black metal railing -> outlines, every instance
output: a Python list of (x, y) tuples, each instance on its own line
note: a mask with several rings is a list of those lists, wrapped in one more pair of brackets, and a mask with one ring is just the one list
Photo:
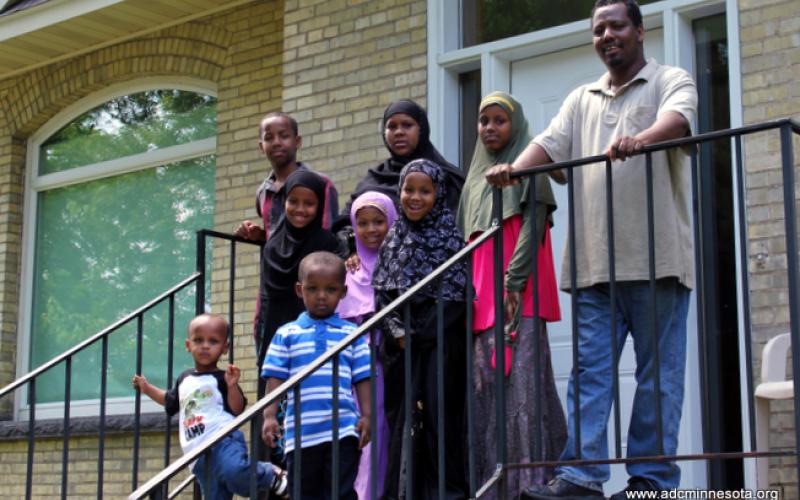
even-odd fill
[[(578, 361), (575, 247), (575, 215), (573, 204), (573, 169), (600, 163), (605, 165), (609, 253), (609, 296), (611, 324), (616, 324), (616, 291), (613, 213), (613, 164), (606, 155), (597, 155), (514, 172), (511, 177), (530, 177), (535, 184), (535, 174), (567, 169), (567, 185), (569, 201), (569, 247), (572, 319), (573, 376), (575, 381), (574, 401), (576, 426), (569, 430), (574, 433), (577, 460), (569, 461), (569, 465), (616, 464), (659, 461), (726, 460), (763, 457), (797, 456), (800, 449), (800, 387), (794, 385), (795, 430), (795, 449), (779, 451), (757, 451), (754, 396), (751, 305), (748, 272), (748, 239), (746, 211), (744, 156), (742, 150), (742, 137), (761, 132), (779, 130), (780, 142), (787, 267), (788, 305), (792, 346), (800, 345), (800, 314), (796, 216), (795, 171), (792, 136), (800, 134), (800, 123), (790, 119), (781, 119), (738, 128), (716, 131), (664, 142), (644, 147), (640, 154), (645, 156), (646, 180), (646, 204), (648, 227), (649, 296), (651, 324), (655, 324), (655, 248), (653, 194), (652, 154), (674, 148), (690, 148), (695, 260), (698, 296), (698, 334), (701, 344), (708, 328), (703, 316), (706, 312), (703, 302), (706, 288), (701, 257), (704, 237), (715, 237), (704, 232), (700, 226), (699, 200), (702, 195), (699, 179), (697, 146), (720, 140), (729, 140), (736, 160), (734, 167), (737, 180), (736, 200), (742, 288), (739, 308), (742, 312), (745, 358), (749, 451), (723, 452), (705, 441), (703, 453), (665, 456), (663, 449), (663, 425), (660, 396), (654, 400), (657, 424), (655, 430), (661, 451), (657, 457), (622, 458), (618, 361), (616, 336), (612, 334), (613, 370), (614, 432), (615, 457), (603, 460), (581, 460), (580, 409), (578, 398), (580, 379), (580, 372), (574, 369)], [(703, 435), (709, 434), (708, 395), (715, 390), (706, 380), (704, 365), (710, 359), (701, 355)], [(660, 394), (659, 347), (654, 334), (655, 394)], [(800, 362), (795, 348), (792, 352), (793, 379), (800, 380)], [(535, 464), (507, 464), (512, 468), (563, 465), (568, 463), (552, 461)], [(796, 476), (800, 479), (800, 461)]]
[[(387, 315), (403, 307), (405, 324), (409, 325), (411, 320), (408, 300), (425, 286), (436, 281), (450, 266), (464, 259), (468, 260), (476, 248), (492, 237), (499, 233), (499, 226), (494, 225), (429, 275), (375, 314), (349, 335), (304, 369), (288, 379), (277, 388), (248, 408), (233, 421), (199, 447), (186, 454), (131, 494), (129, 498), (164, 498), (163, 484), (181, 471), (229, 434), (257, 418), (266, 407), (280, 400), (284, 394), (291, 392), (298, 409), (300, 401), (300, 383), (329, 362), (333, 363), (333, 393), (337, 395), (339, 354), (363, 335), (368, 335), (377, 328)], [(295, 427), (297, 431), (293, 474), (302, 478), (301, 456), (302, 452), (302, 436), (299, 431), (301, 424), (300, 415), (295, 416)], [(412, 336), (407, 336), (404, 355), (406, 359), (405, 372), (406, 387), (410, 386), (410, 355), (414, 341)], [(410, 416), (412, 400), (406, 391), (406, 437), (410, 436)], [(337, 431), (334, 425), (334, 447), (332, 463), (335, 469), (338, 464), (338, 452), (335, 435)], [(462, 460), (464, 457), (446, 457), (440, 452), (437, 458), (442, 471), (445, 460)], [(292, 497), (300, 498), (301, 481), (295, 481)], [(413, 488), (413, 473), (406, 476), (406, 486), (410, 492)], [(438, 394), (443, 394), (445, 390), (442, 377), (437, 377)], [(437, 345), (442, 346), (444, 341), (442, 329), (437, 330)], [(438, 444), (439, 451), (444, 449), (444, 436), (439, 432)], [(499, 365), (498, 371), (502, 373), (504, 361), (501, 356), (498, 361)], [(371, 379), (375, 381), (375, 365), (371, 362)], [(437, 316), (440, 326), (443, 311), (438, 307)], [(444, 492), (444, 477), (440, 475), (438, 482)], [(407, 465), (413, 465), (413, 453), (409, 453)], [(440, 414), (437, 428), (442, 429), (444, 424)], [(339, 487), (334, 479), (331, 486), (333, 493)], [(334, 419), (338, 414), (338, 405), (334, 405)], [(471, 366), (466, 376), (471, 379)], [(375, 342), (371, 344), (374, 356)], [(501, 294), (503, 287), (497, 287)], [(256, 491), (251, 491), (251, 496), (255, 495)], [(475, 484), (474, 477), (471, 483)]]
[[(145, 348), (144, 333), (145, 315), (162, 304), (166, 304), (168, 317), (166, 327), (167, 356), (166, 377), (168, 387), (173, 384), (176, 297), (181, 291), (195, 287), (195, 312), (200, 313), (205, 310), (207, 273), (206, 266), (206, 249), (209, 237), (230, 241), (229, 297), (228, 322), (233, 325), (233, 309), (236, 274), (236, 243), (262, 245), (235, 236), (204, 229), (197, 232), (197, 263), (195, 272), (153, 299), (102, 330), (0, 389), (0, 399), (14, 395), (20, 396), (27, 386), (28, 422), (25, 491), (25, 498), (32, 498), (33, 494), (37, 415), (36, 387), (40, 377), (60, 368), (64, 368), (63, 430), (61, 456), (61, 498), (66, 498), (68, 494), (70, 457), (71, 426), (72, 422), (71, 407), (74, 401), (71, 396), (73, 377), (73, 361), (77, 355), (98, 344), (101, 348), (99, 382), (100, 397), (97, 412), (98, 421), (97, 468), (97, 498), (104, 497), (105, 473), (104, 467), (108, 417), (107, 412), (109, 360), (109, 342), (115, 332), (121, 332), (124, 326), (135, 324), (135, 366), (135, 374), (142, 374), (143, 352)], [(141, 394), (137, 391), (134, 397), (133, 430), (133, 444), (131, 456), (131, 490), (138, 488), (142, 427), (141, 423), (142, 409)], [(164, 440), (164, 466), (169, 466), (172, 443), (172, 420), (166, 416)], [(233, 331), (231, 326), (229, 330), (229, 362), (234, 362)], [(176, 495), (191, 482), (189, 478), (171, 493), (171, 497)]]
[[(702, 263), (699, 257), (703, 242), (703, 232), (697, 221), (701, 220), (698, 213), (699, 199), (702, 195), (698, 172), (698, 153), (694, 146), (716, 140), (731, 140), (736, 160), (735, 173), (739, 180), (736, 195), (738, 200), (739, 240), (740, 265), (742, 269), (742, 289), (739, 306), (744, 319), (743, 335), (746, 352), (748, 422), (751, 439), (748, 451), (736, 452), (723, 452), (705, 443), (702, 453), (667, 456), (662, 454), (649, 457), (622, 458), (622, 438), (619, 413), (620, 401), (616, 354), (614, 360), (614, 390), (615, 452), (612, 457), (604, 460), (584, 460), (579, 457), (569, 463), (573, 465), (606, 464), (625, 464), (638, 461), (677, 461), (700, 460), (711, 461), (762, 457), (797, 456), (800, 445), (800, 433), (796, 434), (795, 448), (791, 450), (769, 451), (757, 450), (755, 440), (755, 426), (752, 372), (753, 355), (751, 347), (752, 341), (752, 321), (750, 313), (750, 301), (747, 277), (748, 249), (746, 209), (744, 185), (744, 169), (742, 149), (742, 137), (759, 132), (778, 130), (780, 134), (782, 177), (784, 192), (783, 204), (784, 208), (789, 302), (789, 313), (792, 345), (797, 346), (800, 341), (800, 315), (799, 302), (800, 280), (798, 276), (797, 255), (794, 162), (792, 143), (793, 134), (800, 134), (800, 127), (795, 121), (785, 119), (750, 126), (698, 135), (646, 147), (642, 152), (646, 158), (647, 179), (648, 251), (650, 264), (649, 295), (652, 307), (655, 281), (653, 218), (652, 169), (652, 153), (678, 147), (691, 147), (691, 159), (695, 249), (695, 263), (697, 267), (698, 335), (702, 338), (707, 327), (703, 317), (703, 292), (704, 288)], [(58, 366), (64, 366), (66, 371), (65, 384), (64, 427), (62, 458), (62, 478), (61, 495), (64, 499), (67, 494), (69, 464), (70, 392), (72, 361), (76, 354), (97, 343), (101, 344), (103, 369), (100, 374), (101, 390), (98, 461), (99, 466), (97, 498), (103, 497), (103, 469), (105, 436), (106, 376), (105, 371), (108, 361), (108, 337), (125, 324), (136, 323), (137, 333), (137, 373), (141, 372), (141, 353), (143, 338), (144, 313), (153, 307), (166, 301), (174, 312), (175, 294), (194, 283), (196, 287), (196, 310), (201, 313), (205, 308), (206, 273), (205, 268), (207, 238), (221, 238), (230, 242), (231, 249), (230, 282), (228, 305), (229, 324), (233, 324), (233, 317), (236, 243), (252, 243), (230, 235), (206, 230), (198, 232), (198, 270), (188, 278), (119, 321), (0, 390), (0, 398), (5, 397), (28, 386), (29, 418), (26, 497), (31, 498), (35, 446), (36, 406), (36, 380), (39, 375)], [(406, 323), (411, 322), (409, 300), (423, 287), (436, 281), (448, 267), (461, 260), (467, 260), (470, 273), (472, 268), (471, 255), (478, 246), (493, 238), (495, 256), (503, 256), (500, 223), (502, 211), (500, 191), (495, 190), (493, 199), (495, 219), (493, 226), (468, 245), (436, 271), (395, 300), (388, 306), (377, 313), (346, 338), (304, 370), (286, 381), (276, 390), (262, 398), (199, 448), (181, 457), (143, 485), (139, 486), (138, 478), (139, 426), (140, 395), (136, 395), (136, 421), (134, 432), (133, 469), (131, 485), (134, 491), (129, 498), (142, 498), (148, 495), (159, 498), (172, 497), (185, 486), (191, 483), (191, 478), (185, 480), (173, 493), (167, 493), (169, 481), (225, 436), (258, 416), (265, 407), (275, 402), (290, 391), (297, 402), (300, 397), (300, 382), (328, 362), (338, 364), (338, 355), (361, 335), (370, 335), (387, 315), (398, 310), (403, 310)], [(446, 425), (440, 414), (437, 421), (438, 437), (438, 461), (440, 471), (444, 469), (443, 464), (448, 460), (465, 460), (467, 472), (470, 497), (479, 497), (494, 488), (499, 498), (505, 498), (505, 480), (507, 472), (514, 469), (548, 467), (563, 465), (557, 461), (536, 461), (532, 463), (508, 463), (506, 458), (505, 397), (503, 376), (505, 359), (501, 354), (497, 356), (497, 366), (495, 370), (497, 427), (494, 431), (497, 438), (497, 469), (493, 476), (480, 485), (475, 473), (475, 445), (473, 436), (476, 425), (474, 411), (474, 394), (472, 364), (472, 328), (465, 328), (466, 349), (465, 356), (466, 361), (467, 401), (466, 406), (467, 424), (472, 431), (468, 432), (467, 457), (448, 457), (441, 452), (444, 448), (442, 428)], [(514, 173), (515, 177), (529, 176), (534, 173), (544, 173), (555, 170), (567, 169), (567, 185), (569, 200), (568, 210), (570, 238), (569, 257), (572, 261), (571, 265), (573, 336), (573, 363), (576, 367), (579, 353), (576, 339), (576, 326), (575, 322), (577, 305), (575, 301), (575, 238), (574, 229), (575, 214), (572, 201), (574, 180), (573, 169), (593, 164), (604, 164), (606, 169), (607, 193), (613, 192), (613, 169), (611, 163), (604, 154), (572, 161), (557, 163)], [(607, 196), (608, 228), (610, 281), (609, 289), (612, 299), (617, 292), (614, 265), (613, 196)], [(495, 304), (503, 303), (502, 263), (499, 257), (494, 262), (494, 292)], [(494, 345), (503, 345), (503, 316), (501, 307), (495, 307)], [(705, 435), (710, 424), (704, 416), (708, 414), (706, 396), (715, 389), (703, 378), (701, 390), (703, 397), (703, 427)], [(413, 452), (406, 453), (408, 475), (405, 479), (407, 490), (412, 492), (415, 480), (414, 473)], [(405, 352), (406, 364), (405, 382), (407, 388), (411, 379), (410, 371), (413, 336), (408, 336)], [(405, 435), (410, 446), (410, 425), (413, 400), (406, 391), (405, 409), (406, 423)], [(472, 288), (467, 288), (466, 325), (472, 325)], [(795, 415), (795, 429), (800, 429), (800, 414), (797, 403), (800, 399), (800, 388), (794, 386)], [(538, 339), (538, 287), (533, 286), (535, 335)], [(800, 361), (794, 348), (792, 354), (792, 373), (796, 380), (800, 374)], [(442, 346), (444, 341), (441, 323), (443, 312), (438, 308), (437, 345)], [(442, 377), (437, 374), (437, 394), (440, 399), (446, 390)], [(537, 248), (534, 244), (533, 259), (533, 283), (537, 283)], [(169, 426), (165, 439), (165, 465), (169, 462), (170, 430)], [(536, 421), (542, 424), (541, 403), (533, 409)], [(374, 341), (371, 345), (373, 357), (371, 368), (373, 382), (375, 375), (375, 348)], [(656, 432), (661, 433), (661, 409), (656, 408), (657, 420)], [(170, 314), (169, 337), (174, 335), (174, 315)], [(297, 456), (296, 469), (292, 472), (298, 477), (302, 476), (300, 461)], [(536, 436), (534, 450), (542, 450), (541, 436)], [(437, 477), (440, 492), (445, 492), (443, 475)], [(580, 434), (575, 431), (576, 449), (580, 450)], [(542, 391), (538, 379), (535, 394), (541, 395)], [(295, 481), (295, 494), (299, 493), (300, 481)], [(168, 379), (172, 383), (171, 358)], [(705, 359), (702, 355), (700, 359), (702, 373)], [(575, 374), (576, 384), (580, 384), (579, 375)], [(612, 344), (613, 353), (618, 352), (617, 346)], [(581, 417), (589, 418), (578, 414), (575, 418), (577, 423)], [(579, 401), (575, 400), (575, 408), (580, 409)], [(251, 428), (251, 433), (258, 433), (258, 428)], [(534, 199), (530, 201), (529, 206), (535, 207)], [(233, 361), (233, 349), (228, 360)], [(296, 453), (302, 453), (300, 443)], [(532, 188), (528, 191), (532, 194), (537, 190)], [(331, 484), (333, 492), (338, 486)], [(541, 370), (539, 366), (534, 366), (534, 370)], [(537, 182), (535, 177), (531, 177), (533, 183)], [(656, 381), (661, 376), (656, 372)], [(251, 442), (259, 437), (252, 436)], [(610, 314), (616, 314), (612, 307)], [(334, 414), (338, 414), (338, 405)], [(376, 493), (373, 486), (373, 498)], [(537, 234), (536, 227), (532, 234)], [(299, 420), (296, 424), (299, 430)]]
[[(626, 464), (638, 462), (688, 461), (697, 460), (712, 461), (762, 457), (797, 456), (800, 445), (800, 433), (792, 450), (767, 451), (756, 449), (753, 409), (752, 356), (752, 329), (748, 290), (741, 297), (740, 307), (745, 318), (744, 335), (748, 381), (749, 434), (751, 438), (748, 451), (728, 452), (712, 448), (706, 443), (702, 452), (667, 456), (663, 452), (663, 423), (659, 398), (654, 402), (661, 453), (646, 457), (626, 458), (622, 456), (618, 360), (614, 354), (613, 392), (615, 429), (613, 457), (601, 460), (576, 459), (566, 462), (540, 460), (532, 463), (508, 463), (506, 459), (507, 438), (505, 425), (504, 356), (498, 354), (495, 375), (497, 423), (497, 468), (495, 474), (479, 486), (475, 473), (475, 444), (472, 436), (475, 430), (472, 342), (472, 328), (465, 328), (467, 371), (467, 400), (466, 404), (468, 448), (466, 457), (444, 457), (443, 431), (445, 423), (439, 413), (437, 444), (439, 472), (437, 479), (441, 498), (445, 493), (443, 470), (445, 460), (464, 460), (467, 472), (470, 498), (479, 497), (494, 488), (498, 498), (506, 498), (505, 475), (513, 469), (551, 467), (559, 465)], [(695, 251), (698, 255), (703, 243), (699, 219), (698, 153), (695, 145), (722, 139), (730, 140), (735, 151), (735, 172), (739, 181), (737, 190), (740, 246), (743, 286), (747, 288), (747, 228), (742, 147), (742, 136), (776, 129), (780, 131), (788, 273), (789, 302), (792, 345), (799, 345), (800, 320), (795, 213), (795, 190), (792, 134), (800, 134), (800, 126), (795, 122), (785, 119), (750, 126), (698, 135), (645, 147), (641, 153), (645, 156), (649, 270), (649, 316), (655, 319), (655, 251), (652, 153), (678, 147), (690, 148), (692, 179)], [(388, 314), (402, 309), (408, 331), (411, 322), (409, 299), (423, 287), (437, 280), (449, 266), (465, 258), (471, 271), (471, 253), (489, 238), (494, 238), (494, 256), (503, 255), (500, 225), (502, 211), (500, 191), (494, 190), (494, 223), (492, 228), (481, 235), (429, 276), (396, 299), (309, 366), (258, 401), (201, 447), (182, 457), (131, 494), (129, 498), (162, 497), (162, 485), (227, 435), (258, 416), (264, 408), (291, 392), (299, 408), (300, 383), (326, 363), (333, 362), (335, 374), (339, 354), (360, 336), (370, 334)], [(606, 174), (610, 283), (611, 304), (617, 291), (614, 256), (613, 195), (613, 166), (604, 154), (572, 161), (562, 162), (513, 173), (513, 177), (531, 176), (532, 184), (538, 181), (531, 175), (566, 169), (567, 178), (570, 243), (568, 253), (570, 259), (573, 320), (573, 359), (576, 366), (579, 352), (576, 334), (575, 215), (573, 204), (574, 169), (597, 163), (605, 164)], [(698, 335), (702, 338), (706, 325), (703, 320), (703, 274), (700, 260), (696, 254), (698, 302)], [(495, 304), (503, 302), (502, 261), (495, 257), (494, 269)], [(406, 449), (406, 469), (405, 484), (407, 491), (414, 492), (414, 450)], [(501, 307), (495, 307), (494, 345), (503, 345), (503, 315)], [(408, 390), (405, 395), (405, 440), (412, 446), (410, 425), (413, 402)], [(409, 335), (405, 348), (405, 383), (409, 386), (413, 335)], [(437, 307), (437, 345), (442, 347), (442, 309)], [(538, 287), (533, 286), (534, 324), (538, 330)], [(437, 373), (436, 382), (440, 405), (445, 389), (441, 373)], [(472, 289), (468, 286), (467, 325), (472, 323)], [(794, 378), (800, 375), (798, 355), (793, 349), (792, 362)], [(532, 408), (536, 422), (542, 425), (541, 403)], [(536, 283), (537, 253), (533, 249), (533, 283)], [(701, 389), (704, 399), (712, 389), (704, 379)], [(303, 477), (298, 456), (292, 474)], [(800, 430), (800, 414), (795, 403), (795, 428)], [(579, 450), (581, 437), (577, 426), (572, 430)], [(707, 407), (703, 404), (703, 426), (706, 430), (711, 422), (706, 422)], [(541, 435), (535, 438), (534, 450), (542, 450)], [(800, 401), (800, 388), (794, 387), (794, 402)], [(301, 481), (295, 481), (294, 496), (299, 496)], [(543, 394), (537, 377), (535, 394)], [(574, 370), (575, 383), (580, 385), (580, 375)], [(616, 354), (619, 347), (614, 339), (611, 347)], [(657, 368), (655, 377), (657, 385), (661, 377)], [(575, 420), (592, 417), (576, 414)], [(656, 359), (659, 355), (657, 342), (654, 346)], [(580, 405), (576, 396), (575, 407), (579, 412)], [(337, 484), (331, 484), (332, 492), (336, 492)], [(298, 443), (296, 453), (301, 453), (302, 447)], [(535, 185), (528, 192), (536, 193)], [(535, 208), (534, 199), (528, 205)], [(612, 306), (610, 315), (616, 314)], [(375, 368), (372, 362), (373, 381)]]

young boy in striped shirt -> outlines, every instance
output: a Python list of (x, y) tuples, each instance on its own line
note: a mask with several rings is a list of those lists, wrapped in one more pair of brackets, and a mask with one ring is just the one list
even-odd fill
[[(267, 379), (267, 391), (271, 392), (287, 379), (299, 372), (357, 328), (355, 324), (342, 320), (335, 311), (339, 302), (346, 295), (345, 276), (346, 271), (342, 259), (329, 252), (315, 252), (302, 259), (299, 269), (296, 291), (303, 300), (306, 310), (296, 320), (279, 328), (272, 340), (263, 364), (261, 376)], [(301, 463), (304, 478), (301, 487), (301, 498), (325, 498), (330, 497), (333, 429), (332, 360), (301, 382), (300, 430), (295, 427), (296, 408), (293, 397), (289, 397), (285, 423), (286, 435), (287, 469), (292, 472), (297, 444), (302, 448)], [(339, 458), (339, 499), (357, 499), (353, 485), (357, 474), (360, 451), (370, 440), (370, 352), (364, 338), (360, 337), (339, 355)], [(276, 415), (278, 404), (274, 403), (265, 409), (262, 437), (267, 444), (274, 447), (279, 431)], [(290, 471), (288, 488), (292, 491), (294, 479)], [(358, 407), (353, 397), (353, 391), (358, 397)]]

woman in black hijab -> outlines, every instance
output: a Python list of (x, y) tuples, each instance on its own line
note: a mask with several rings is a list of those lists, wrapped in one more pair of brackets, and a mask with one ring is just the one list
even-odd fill
[[(448, 162), (430, 142), (430, 126), (425, 109), (411, 100), (403, 99), (391, 103), (385, 110), (381, 124), (382, 139), (390, 154), (389, 158), (367, 172), (366, 176), (359, 182), (342, 214), (333, 226), (333, 230), (341, 235), (341, 231), (348, 228), (350, 222), (348, 216), (351, 203), (360, 195), (368, 191), (378, 191), (390, 197), (399, 209), (399, 179), (401, 169), (412, 160), (427, 159), (439, 165), (444, 174), (447, 197), (446, 204), (453, 214), (457, 211), (461, 192), (465, 177), (461, 170)], [(352, 235), (352, 228), (346, 233)]]

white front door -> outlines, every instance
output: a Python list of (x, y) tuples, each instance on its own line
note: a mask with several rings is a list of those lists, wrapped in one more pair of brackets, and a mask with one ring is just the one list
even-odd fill
[[(566, 96), (577, 86), (596, 80), (605, 70), (590, 44), (515, 61), (511, 65), (510, 91), (522, 104), (534, 135), (542, 131), (558, 111)], [(699, 384), (691, 381), (699, 381), (696, 352), (696, 314), (693, 303), (688, 320), (688, 359), (686, 391), (678, 454), (702, 453), (702, 440), (700, 432), (701, 413)], [(567, 384), (572, 367), (571, 298), (568, 293), (560, 292), (562, 321), (548, 325), (553, 364), (559, 395), (566, 411)], [(635, 387), (634, 373), (635, 367), (632, 342), (628, 340), (619, 365), (622, 438), (622, 456), (625, 457), (625, 439)], [(557, 273), (560, 273), (567, 238), (568, 208), (566, 187), (553, 183), (558, 209), (554, 214), (553, 247)], [(682, 487), (690, 488), (703, 487), (706, 483), (705, 463), (701, 462), (681, 462)], [(645, 57), (663, 61), (663, 34), (661, 29), (655, 29), (646, 33)], [(606, 486), (606, 493), (613, 493), (626, 486), (627, 476), (623, 466), (612, 466), (612, 479)], [(609, 424), (609, 448), (611, 457), (615, 455), (613, 412)], [(581, 418), (592, 418), (589, 414)]]

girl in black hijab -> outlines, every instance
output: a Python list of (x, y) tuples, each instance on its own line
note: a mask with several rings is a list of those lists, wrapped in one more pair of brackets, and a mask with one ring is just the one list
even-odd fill
[[(295, 284), (298, 280), (298, 270), (301, 259), (313, 252), (322, 250), (339, 253), (338, 241), (333, 234), (322, 228), (323, 211), (320, 206), (325, 197), (325, 181), (318, 175), (308, 170), (298, 169), (288, 176), (285, 186), (286, 193), (285, 212), (274, 232), (263, 249), (262, 261), (266, 267), (266, 272), (262, 273), (261, 311), (266, 311), (266, 318), (264, 330), (260, 336), (261, 346), (259, 360), (263, 359), (263, 354), (276, 330), (284, 324), (295, 320), (304, 309), (303, 301), (295, 292)], [(313, 199), (316, 204), (312, 209), (307, 205)]]

